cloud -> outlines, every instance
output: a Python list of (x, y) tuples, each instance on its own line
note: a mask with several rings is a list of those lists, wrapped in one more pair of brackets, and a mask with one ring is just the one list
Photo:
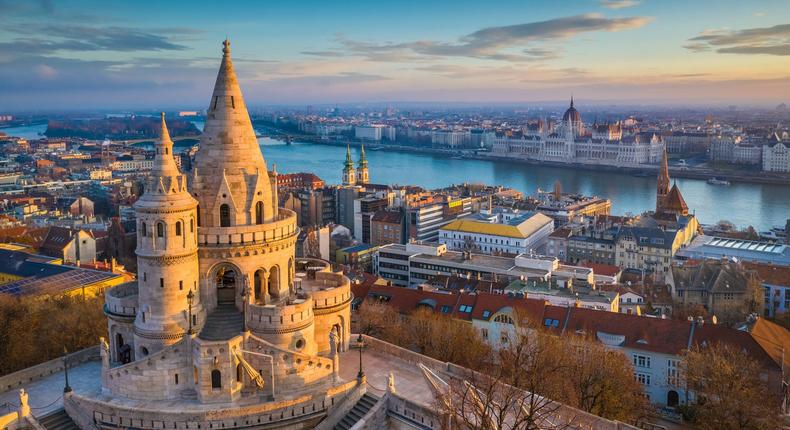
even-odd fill
[(43, 79), (52, 79), (57, 77), (58, 73), (56, 69), (52, 67), (45, 64), (41, 64), (33, 68), (36, 75)]
[(782, 24), (770, 27), (754, 28), (738, 30), (708, 30), (695, 37), (691, 38), (685, 48), (694, 52), (714, 51), (718, 53), (733, 54), (760, 54), (782, 56), (790, 56), (790, 24)]
[(453, 42), (426, 40), (398, 43), (373, 43), (350, 40), (340, 34), (336, 39), (341, 48), (324, 51), (306, 51), (305, 55), (326, 57), (351, 56), (360, 56), (372, 61), (424, 61), (428, 57), (465, 57), (481, 59), (508, 61), (524, 61), (557, 58), (557, 49), (549, 49), (541, 45), (549, 42), (567, 39), (579, 34), (599, 31), (612, 32), (634, 29), (644, 26), (652, 20), (648, 17), (607, 18), (600, 14), (593, 13), (520, 24), (485, 28), (466, 35)]
[(167, 28), (148, 30), (128, 27), (114, 26), (94, 26), (55, 24), (26, 24), (12, 26), (11, 30), (18, 34), (30, 37), (20, 37), (7, 44), (11, 48), (17, 43), (21, 44), (19, 52), (33, 52), (40, 53), (58, 51), (97, 51), (102, 50), (122, 52), (143, 51), (167, 51), (184, 50), (188, 48), (171, 40), (173, 35), (187, 35), (198, 34), (197, 30), (182, 28)]
[(621, 9), (633, 7), (639, 4), (641, 0), (601, 0), (601, 6), (611, 9)]

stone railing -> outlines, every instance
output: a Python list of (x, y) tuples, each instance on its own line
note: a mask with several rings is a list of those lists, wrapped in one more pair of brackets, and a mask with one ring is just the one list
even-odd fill
[(252, 245), (276, 242), (285, 239), (295, 237), (299, 230), (297, 226), (295, 212), (280, 207), (279, 213), (274, 221), (258, 225), (250, 225), (226, 227), (198, 227), (198, 242), (200, 246), (224, 247), (230, 245)]
[(135, 318), (138, 304), (138, 286), (137, 281), (132, 281), (108, 289), (105, 293), (105, 302), (104, 309), (106, 313), (115, 315)]
[(314, 280), (311, 280), (307, 283), (316, 313), (321, 309), (331, 308), (345, 304), (351, 300), (351, 294), (350, 281), (342, 273), (324, 272), (317, 272)]
[(350, 391), (356, 388), (356, 380), (314, 395), (307, 395), (281, 400), (247, 405), (222, 407), (221, 410), (200, 406), (181, 408), (172, 408), (165, 404), (148, 404), (147, 408), (137, 405), (112, 403), (73, 393), (68, 397), (64, 404), (67, 413), (76, 420), (79, 428), (125, 428), (196, 429), (247, 428), (260, 427), (276, 423), (280, 426), (292, 428), (314, 428), (326, 414), (327, 410), (342, 401)]
[(308, 299), (296, 299), (289, 305), (263, 305), (247, 304), (246, 318), (248, 328), (254, 332), (267, 333), (273, 333), (288, 332), (298, 330), (313, 323), (314, 318), (312, 305), (312, 301)]
[[(0, 392), (4, 392), (16, 388), (22, 387), (26, 384), (39, 380), (53, 374), (64, 371), (64, 360), (62, 356), (31, 367), (0, 377)], [(99, 345), (68, 354), (67, 358), (70, 368), (83, 363), (100, 359)]]

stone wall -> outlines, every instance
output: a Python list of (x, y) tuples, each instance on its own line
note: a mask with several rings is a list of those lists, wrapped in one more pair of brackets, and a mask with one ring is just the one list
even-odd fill
[[(36, 381), (52, 374), (62, 372), (64, 368), (64, 363), (63, 358), (57, 358), (1, 377), (0, 378), (0, 392), (7, 391), (16, 388), (21, 387), (25, 384)], [(100, 358), (99, 345), (78, 351), (68, 355), (69, 366), (73, 367), (79, 364), (89, 361), (98, 361)]]
[(355, 380), (314, 395), (307, 395), (281, 401), (270, 402), (227, 408), (206, 410), (201, 407), (172, 409), (163, 404), (160, 409), (145, 409), (132, 404), (124, 405), (109, 403), (75, 394), (71, 394), (64, 399), (64, 405), (68, 414), (73, 418), (82, 429), (116, 428), (132, 427), (158, 429), (228, 429), (249, 427), (287, 429), (304, 429), (313, 428), (325, 417), (328, 410), (343, 400), (357, 385)]
[[(261, 339), (250, 335), (245, 344), (245, 349), (254, 353), (269, 355), (274, 358), (275, 390), (276, 394), (304, 391), (305, 389), (318, 384), (326, 383), (333, 372), (333, 361), (328, 358), (298, 353), (270, 344)], [(251, 365), (265, 373), (271, 373), (271, 362), (268, 358), (254, 354), (249, 354), (244, 357)]]
[(186, 342), (182, 341), (134, 362), (106, 370), (106, 380), (107, 388), (115, 395), (137, 400), (161, 400), (177, 398), (181, 390), (192, 387), (189, 383), (191, 370), (188, 363), (189, 353)]

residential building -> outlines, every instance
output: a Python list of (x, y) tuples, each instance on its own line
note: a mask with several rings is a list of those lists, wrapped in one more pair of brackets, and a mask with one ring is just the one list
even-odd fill
[(755, 271), (759, 280), (762, 284), (764, 295), (763, 308), (762, 313), (765, 317), (774, 318), (790, 312), (790, 267), (759, 263), (744, 262), (743, 264), (747, 269)]
[(449, 250), (458, 251), (470, 251), (494, 254), (521, 254), (533, 252), (542, 252), (548, 237), (554, 230), (554, 223), (552, 219), (541, 213), (525, 213), (515, 217), (511, 217), (506, 220), (500, 215), (489, 213), (480, 213), (456, 220), (440, 228), (438, 237), (439, 243), (447, 245)]
[(363, 243), (336, 250), (335, 261), (336, 263), (348, 266), (355, 270), (359, 270), (369, 272), (373, 271), (373, 257), (379, 247), (369, 244)]
[(405, 225), (405, 215), (403, 210), (382, 210), (374, 213), (370, 221), (371, 244), (377, 246), (381, 246), (393, 243), (403, 244), (407, 242), (408, 238), (408, 232)]
[(764, 146), (763, 145), (762, 154), (762, 170), (768, 172), (790, 172), (790, 145), (786, 144), (786, 142), (775, 142)]
[(386, 197), (367, 196), (354, 200), (354, 228), (353, 233), (355, 238), (360, 241), (367, 244), (371, 244), (371, 220), (376, 212), (386, 209), (390, 205), (390, 200)]
[(675, 299), (677, 304), (689, 307), (697, 305), (703, 306), (710, 315), (714, 315), (721, 321), (731, 324), (745, 321), (751, 313), (762, 311), (764, 300), (764, 292), (756, 271), (750, 270), (740, 263), (725, 258), (681, 262), (672, 266), (670, 283), (674, 286)]
[(561, 261), (567, 261), (568, 244), (569, 240), (573, 233), (573, 230), (567, 227), (562, 227), (553, 231), (547, 238), (547, 244), (545, 248), (545, 255), (555, 257)]

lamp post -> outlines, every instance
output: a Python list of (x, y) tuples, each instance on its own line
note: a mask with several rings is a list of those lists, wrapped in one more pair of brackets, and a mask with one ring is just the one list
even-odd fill
[(194, 300), (194, 295), (192, 289), (189, 289), (189, 291), (186, 297), (188, 305), (188, 332), (187, 330), (188, 335), (192, 335), (193, 333), (192, 314), (192, 308)]
[(64, 358), (63, 356), (64, 366), (65, 384), (63, 392), (68, 393), (72, 391), (72, 389), (69, 384), (68, 375), (68, 352), (65, 346), (64, 345), (63, 351), (64, 349)]
[(357, 340), (357, 346), (359, 350), (359, 371), (357, 377), (361, 380), (365, 375), (363, 371), (362, 362), (362, 352), (364, 345), (364, 340), (362, 334), (360, 334)]
[(244, 280), (244, 284), (242, 288), (241, 295), (243, 302), (243, 307), (242, 311), (243, 315), (243, 329), (246, 333), (247, 329), (247, 325), (246, 316), (248, 297), (249, 293), (248, 287), (249, 283), (249, 278), (245, 276)]

